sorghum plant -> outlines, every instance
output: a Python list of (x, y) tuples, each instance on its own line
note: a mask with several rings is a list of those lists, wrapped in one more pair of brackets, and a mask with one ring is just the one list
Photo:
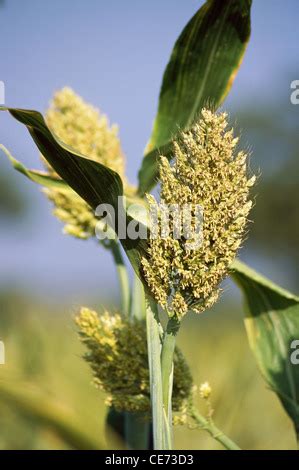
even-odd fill
[[(28, 170), (2, 146), (15, 168), (40, 185), (53, 206), (53, 214), (63, 222), (66, 234), (82, 239), (94, 238), (101, 246), (111, 251), (119, 276), (122, 307), (116, 313), (102, 312), (98, 314), (87, 308), (82, 308), (76, 319), (80, 337), (86, 348), (85, 360), (89, 363), (96, 385), (107, 394), (108, 421), (113, 427), (116, 418), (124, 423), (121, 433), (129, 448), (146, 448), (151, 445), (151, 435), (155, 449), (171, 449), (173, 445), (173, 422), (205, 429), (227, 449), (239, 449), (237, 445), (215, 426), (212, 415), (211, 388), (207, 381), (196, 388), (185, 358), (174, 342), (186, 314), (205, 312), (218, 300), (221, 281), (229, 274), (243, 291), (247, 304), (245, 322), (251, 348), (267, 384), (278, 396), (299, 433), (299, 371), (289, 359), (290, 344), (299, 334), (299, 299), (258, 274), (235, 258), (247, 232), (249, 214), (252, 204), (250, 189), (255, 184), (255, 176), (249, 173), (247, 152), (239, 148), (238, 137), (230, 125), (227, 114), (218, 110), (229, 90), (241, 61), (250, 35), (250, 0), (208, 0), (186, 26), (175, 44), (163, 78), (157, 114), (139, 173), (139, 187), (135, 188), (127, 181), (123, 154), (115, 126), (110, 127), (107, 118), (67, 87), (55, 94), (45, 118), (38, 112), (20, 109), (2, 108), (27, 127), (40, 152), (45, 171)], [(208, 404), (208, 416), (202, 416), (194, 406), (193, 398), (196, 393)], [(130, 286), (128, 268), (123, 259), (120, 244), (127, 255), (135, 274), (134, 286)], [(150, 190), (160, 182), (160, 201), (151, 195)], [(100, 204), (113, 209), (106, 218), (98, 210)], [(120, 218), (125, 223), (125, 236), (119, 236)], [(142, 216), (136, 209), (136, 203), (141, 209)]]

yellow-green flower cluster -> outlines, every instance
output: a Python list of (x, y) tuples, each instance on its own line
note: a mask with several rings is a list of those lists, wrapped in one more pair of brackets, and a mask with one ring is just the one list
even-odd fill
[(115, 171), (123, 178), (125, 165), (124, 157), (118, 137), (118, 128), (114, 124), (110, 129), (108, 120), (106, 116), (101, 114), (98, 110), (91, 105), (87, 103), (70, 88), (66, 87), (55, 93), (46, 115), (46, 121), (51, 130), (65, 143), (87, 157), (109, 167)]
[[(78, 152), (89, 158), (107, 166), (118, 173), (126, 184), (124, 173), (125, 169), (125, 161), (118, 137), (118, 130), (116, 125), (110, 127), (106, 116), (101, 114), (97, 109), (87, 103), (70, 88), (66, 87), (56, 93), (46, 114), (46, 121), (49, 127), (58, 138)], [(48, 188), (44, 191), (54, 205), (54, 214), (65, 223), (64, 232), (79, 238), (88, 238), (94, 236), (96, 220), (92, 211), (87, 204), (72, 190), (64, 191), (54, 188)], [(47, 171), (51, 174), (57, 176), (54, 170), (44, 161)]]
[[(84, 357), (91, 366), (96, 385), (108, 394), (107, 404), (115, 407), (118, 411), (150, 412), (150, 394), (148, 360), (145, 324), (135, 319), (130, 321), (117, 314), (111, 315), (106, 311), (99, 316), (93, 311), (83, 307), (76, 320), (81, 338), (88, 351)], [(176, 349), (174, 361), (174, 378), (173, 407), (174, 411), (179, 411), (183, 408), (191, 393), (192, 385), (192, 379), (187, 365), (180, 351)]]
[(210, 382), (205, 382), (201, 384), (199, 388), (199, 394), (201, 398), (205, 399), (209, 399), (211, 395), (212, 391), (212, 389), (209, 383)]
[(95, 236), (95, 229), (97, 221), (91, 208), (87, 205), (85, 201), (71, 189), (61, 190), (45, 188), (43, 191), (47, 196), (49, 200), (53, 202), (54, 206), (53, 215), (54, 215), (65, 224), (63, 230), (64, 233), (81, 239), (87, 239)]
[[(161, 157), (160, 169), (161, 191), (161, 202), (167, 206), (189, 204), (192, 209), (192, 224), (196, 206), (200, 205), (203, 217), (201, 232), (201, 242), (196, 249), (190, 249), (190, 241), (183, 237), (177, 239), (173, 236), (176, 220), (172, 216), (169, 236), (149, 239), (148, 255), (142, 259), (143, 273), (149, 288), (158, 303), (168, 310), (169, 315), (181, 317), (190, 309), (197, 312), (201, 312), (210, 307), (219, 296), (219, 284), (227, 273), (244, 236), (248, 214), (253, 203), (248, 200), (250, 187), (254, 184), (255, 177), (248, 178), (247, 164), (248, 156), (244, 151), (235, 151), (238, 140), (233, 133), (233, 129), (228, 129), (227, 117), (226, 113), (218, 114), (204, 108), (198, 122), (188, 131), (182, 132), (179, 138), (173, 142), (173, 150), (174, 164), (170, 163), (166, 157)], [(153, 196), (149, 196), (149, 202), (157, 204)]]

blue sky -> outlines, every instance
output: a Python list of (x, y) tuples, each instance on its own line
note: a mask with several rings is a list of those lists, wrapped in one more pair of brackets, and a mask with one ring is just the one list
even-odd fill
[[(11, 106), (26, 107), (43, 111), (55, 89), (68, 85), (108, 115), (111, 121), (119, 124), (121, 141), (127, 157), (127, 171), (130, 181), (135, 182), (145, 144), (149, 136), (156, 109), (162, 74), (175, 40), (185, 24), (203, 2), (192, 0), (177, 1), (163, 0), (139, 1), (103, 0), (54, 0), (50, 1), (30, 0), (6, 0), (0, 10), (1, 24), (0, 54), (1, 58), (0, 80), (4, 81), (6, 89), (6, 103)], [(50, 296), (69, 296), (80, 299), (94, 292), (110, 292), (116, 285), (114, 271), (109, 254), (93, 243), (79, 242), (61, 234), (61, 224), (51, 216), (48, 203), (39, 192), (38, 188), (20, 176), (13, 175), (22, 191), (33, 202), (32, 211), (22, 223), (10, 224), (0, 220), (0, 285), (14, 283)], [(253, 106), (270, 106), (278, 100), (289, 100), (291, 80), (299, 79), (298, 60), (298, 30), (299, 0), (253, 0), (252, 17), (252, 36), (244, 61), (225, 106), (233, 114), (249, 103)], [(0, 118), (0, 140), (19, 159), (29, 166), (39, 167), (38, 153), (25, 129), (2, 112)], [(9, 165), (1, 155), (0, 167), (8, 172)]]

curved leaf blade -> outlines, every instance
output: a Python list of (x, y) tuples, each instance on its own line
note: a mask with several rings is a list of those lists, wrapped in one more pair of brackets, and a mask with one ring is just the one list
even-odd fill
[(75, 191), (94, 209), (101, 203), (111, 204), (117, 208), (117, 197), (123, 195), (123, 188), (121, 179), (117, 173), (101, 164), (85, 157), (58, 140), (49, 129), (43, 117), (39, 112), (31, 110), (15, 109), (7, 109), (13, 117), (26, 126), (34, 141), (42, 154), (62, 179), (68, 183), (71, 188)]
[(4, 145), (0, 144), (0, 150), (2, 150), (8, 158), (12, 165), (14, 169), (25, 176), (32, 181), (45, 187), (51, 188), (55, 188), (60, 190), (69, 190), (69, 186), (61, 179), (56, 178), (45, 172), (40, 171), (36, 170), (31, 170), (25, 167), (21, 162), (14, 158), (8, 150)]
[[(105, 166), (78, 153), (73, 149), (62, 142), (50, 131), (41, 113), (33, 110), (0, 107), (0, 110), (8, 111), (17, 120), (26, 126), (30, 134), (41, 153), (54, 169), (59, 176), (80, 196), (88, 203), (91, 208), (95, 210), (99, 204), (109, 204), (114, 208), (115, 214), (115, 229), (118, 233), (118, 219), (122, 220), (125, 230), (130, 222), (135, 220), (125, 212), (118, 217), (120, 212), (123, 208), (119, 202), (119, 197), (123, 196), (123, 186), (121, 178), (116, 172)], [(142, 278), (140, 271), (140, 258), (146, 250), (146, 241), (139, 238), (133, 239), (126, 236), (120, 240), (136, 273)], [(29, 172), (23, 166), (22, 171), (27, 177)], [(29, 176), (36, 178), (32, 173)]]
[(299, 338), (299, 298), (286, 290), (281, 288), (239, 261), (235, 261), (232, 266), (232, 277), (242, 289), (246, 302), (246, 311), (245, 324), (250, 346), (255, 357), (262, 374), (272, 390), (276, 392), (287, 412), (293, 421), (297, 434), (299, 430), (299, 365), (292, 363), (291, 358), (292, 351), (291, 347), (292, 341)]
[(154, 185), (157, 174), (157, 160), (159, 156), (158, 149), (168, 144), (177, 133), (179, 129), (187, 129), (192, 125), (203, 106), (208, 104), (216, 109), (222, 103), (230, 89), (242, 60), (250, 35), (250, 14), (251, 0), (208, 0), (196, 13), (183, 30), (174, 46), (171, 56), (163, 77), (159, 100), (158, 111), (155, 119), (152, 133), (139, 175), (140, 194), (146, 192)]

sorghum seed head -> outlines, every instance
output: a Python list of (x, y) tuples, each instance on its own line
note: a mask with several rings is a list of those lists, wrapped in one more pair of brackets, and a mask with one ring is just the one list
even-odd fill
[[(131, 194), (135, 191), (127, 182), (125, 176), (125, 162), (119, 139), (117, 126), (109, 127), (108, 119), (95, 108), (87, 103), (70, 88), (66, 87), (55, 93), (46, 115), (46, 121), (49, 127), (58, 138), (78, 152), (93, 160), (105, 165), (118, 173), (122, 178), (126, 192)], [(64, 232), (73, 236), (84, 239), (95, 236), (95, 226), (97, 222), (93, 212), (84, 200), (79, 197), (73, 190), (63, 191), (52, 188), (48, 188), (43, 191), (54, 204), (54, 215), (65, 224)], [(51, 175), (58, 176), (50, 165), (43, 159), (46, 169)]]
[(228, 129), (227, 116), (225, 113), (217, 114), (206, 109), (202, 110), (200, 119), (189, 131), (183, 132), (173, 143), (173, 164), (168, 159), (162, 156), (160, 161), (161, 203), (159, 205), (151, 195), (148, 202), (157, 204), (157, 207), (179, 204), (181, 208), (185, 204), (192, 208), (193, 226), (195, 208), (200, 206), (203, 214), (202, 226), (201, 226), (201, 241), (198, 247), (190, 249), (190, 241), (183, 237), (177, 239), (173, 236), (176, 222), (172, 216), (169, 236), (148, 239), (148, 255), (142, 259), (142, 270), (149, 289), (157, 302), (168, 311), (169, 315), (177, 315), (180, 319), (189, 309), (199, 313), (212, 306), (219, 296), (219, 284), (227, 273), (229, 266), (235, 257), (244, 236), (248, 214), (253, 203), (249, 199), (249, 189), (254, 184), (255, 178), (248, 179), (247, 155), (244, 151), (236, 151), (236, 147), (239, 138), (234, 137), (233, 130)]
[(44, 188), (43, 191), (51, 202), (53, 202), (54, 207), (53, 214), (61, 221), (65, 224), (63, 231), (66, 234), (82, 239), (87, 239), (95, 235), (95, 229), (97, 221), (91, 208), (86, 204), (84, 200), (71, 189), (63, 190)]
[[(130, 322), (118, 314), (110, 315), (107, 311), (99, 316), (93, 311), (83, 307), (76, 319), (80, 336), (88, 351), (84, 357), (90, 365), (93, 373), (95, 384), (108, 395), (106, 403), (120, 411), (150, 412), (150, 392), (147, 347), (145, 324), (135, 319)], [(192, 387), (192, 379), (187, 365), (180, 351), (176, 348), (174, 362), (174, 380), (173, 407), (175, 411), (180, 411), (185, 405), (191, 393)]]
[[(110, 128), (107, 117), (99, 112), (96, 108), (86, 102), (69, 87), (66, 87), (56, 92), (46, 113), (46, 121), (50, 129), (65, 143), (87, 157), (109, 167), (115, 171), (123, 178), (125, 163), (123, 154), (118, 137), (118, 128), (114, 125)], [(48, 171), (53, 171), (50, 167)]]

